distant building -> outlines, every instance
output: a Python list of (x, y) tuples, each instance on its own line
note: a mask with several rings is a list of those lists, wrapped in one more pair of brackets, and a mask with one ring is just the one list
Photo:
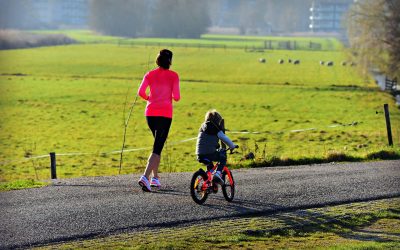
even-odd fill
[(314, 0), (310, 9), (311, 14), (310, 17), (310, 23), (309, 27), (312, 32), (333, 32), (340, 33), (344, 30), (343, 25), (344, 15), (349, 9), (354, 0)]
[(33, 12), (41, 28), (60, 28), (64, 27), (73, 28), (84, 28), (88, 26), (89, 12), (89, 0), (33, 0), (32, 3)]

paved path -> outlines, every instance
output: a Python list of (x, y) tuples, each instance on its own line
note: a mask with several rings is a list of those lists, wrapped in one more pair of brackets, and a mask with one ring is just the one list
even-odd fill
[(215, 195), (210, 195), (205, 204), (201, 206), (194, 203), (189, 195), (189, 185), (192, 173), (162, 174), (162, 183), (167, 184), (164, 189), (153, 193), (143, 193), (136, 183), (138, 176), (127, 175), (123, 176), (69, 179), (56, 181), (53, 185), (44, 188), (4, 192), (0, 193), (0, 249), (22, 247), (87, 237), (139, 230), (155, 226), (159, 227), (191, 223), (201, 220), (210, 220), (254, 214), (271, 214), (275, 212), (337, 204), (393, 197), (400, 197), (400, 160), (364, 163), (324, 164), (318, 165), (234, 170), (237, 191), (234, 202), (229, 203), (224, 200), (221, 192)]

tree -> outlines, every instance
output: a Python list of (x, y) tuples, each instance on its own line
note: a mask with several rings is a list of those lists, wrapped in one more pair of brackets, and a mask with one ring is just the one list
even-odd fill
[(349, 12), (348, 23), (348, 33), (351, 51), (356, 57), (364, 73), (367, 74), (370, 69), (378, 69), (387, 75), (392, 78), (400, 78), (400, 1), (396, 0), (363, 0), (355, 3)]
[(109, 35), (129, 37), (135, 37), (145, 29), (144, 24), (145, 17), (142, 13), (145, 6), (145, 1), (139, 0), (120, 0), (116, 1), (110, 0), (92, 0), (90, 3), (90, 26), (95, 30), (103, 33)]
[(207, 6), (206, 2), (195, 0), (120, 0), (91, 0), (90, 4), (91, 16), (91, 26), (93, 29), (109, 35), (132, 37), (143, 35), (163, 37), (188, 37), (193, 38), (198, 37), (205, 32), (210, 23)]
[(250, 2), (246, 0), (241, 0), (238, 10), (238, 15), (241, 34), (258, 34), (260, 29), (264, 29), (269, 25), (265, 19), (266, 6), (267, 2), (264, 0), (258, 0)]
[(184, 38), (198, 38), (202, 34), (206, 32), (206, 30), (210, 24), (209, 11), (208, 13), (207, 2), (195, 0), (158, 0), (154, 8), (154, 11), (151, 15), (151, 28), (153, 36), (163, 37)]
[(176, 9), (176, 6), (178, 6), (178, 0), (164, 0), (158, 1), (151, 16), (151, 28), (153, 36), (162, 37), (178, 37), (179, 29), (179, 23), (180, 21), (178, 17), (179, 14)]

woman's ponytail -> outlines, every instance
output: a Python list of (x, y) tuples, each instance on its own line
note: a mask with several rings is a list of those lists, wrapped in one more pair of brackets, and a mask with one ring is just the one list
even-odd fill
[(164, 49), (160, 51), (157, 57), (156, 62), (158, 66), (163, 68), (165, 69), (169, 69), (172, 62), (172, 58), (173, 54), (170, 50)]

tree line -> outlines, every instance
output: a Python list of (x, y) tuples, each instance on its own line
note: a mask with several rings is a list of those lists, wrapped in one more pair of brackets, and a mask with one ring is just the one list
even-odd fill
[(103, 33), (111, 35), (128, 37), (147, 36), (162, 37), (185, 38), (195, 38), (206, 32), (210, 23), (210, 19), (208, 14), (207, 1), (189, 0), (150, 0), (146, 1), (140, 0), (120, 0), (117, 2), (113, 0), (90, 0), (90, 26), (94, 29)]
[(242, 35), (249, 32), (256, 35), (259, 30), (270, 32), (285, 32), (308, 31), (310, 8), (312, 0), (282, 0), (278, 1), (272, 0), (257, 0), (251, 1), (243, 0), (132, 0), (90, 0), (90, 24), (92, 28), (106, 34), (133, 37), (138, 36), (173, 37), (186, 37), (195, 38), (206, 32), (210, 26), (221, 26), (239, 28)]
[[(105, 34), (132, 37), (144, 36), (165, 37), (188, 37), (195, 38), (206, 32), (210, 26), (218, 26), (239, 28), (242, 34), (250, 33), (257, 34), (257, 30), (267, 29), (272, 32), (291, 32), (308, 30), (309, 10), (312, 0), (282, 0), (278, 1), (272, 0), (256, 0), (252, 1), (244, 0), (114, 0), (88, 0), (89, 6), (87, 13), (89, 21), (88, 27)], [(23, 29), (48, 29), (57, 27), (57, 23), (43, 23), (39, 17), (40, 13), (35, 13), (34, 0), (0, 0), (0, 28)], [(63, 0), (48, 0), (48, 6), (53, 6)]]
[[(87, 26), (91, 29), (110, 35), (130, 37), (147, 36), (184, 38), (188, 37), (195, 38), (206, 32), (211, 23), (209, 15), (208, 6), (209, 0), (100, 0), (88, 0), (88, 5), (87, 16), (89, 21)], [(46, 29), (57, 28), (57, 24), (44, 22), (40, 18), (40, 14), (35, 12), (35, 0), (0, 0), (0, 29), (18, 29), (22, 30), (37, 29)], [(55, 3), (59, 3), (64, 0), (47, 0), (48, 7), (54, 6)], [(54, 13), (49, 13), (50, 16), (56, 14)], [(52, 11), (50, 7), (48, 11)]]

